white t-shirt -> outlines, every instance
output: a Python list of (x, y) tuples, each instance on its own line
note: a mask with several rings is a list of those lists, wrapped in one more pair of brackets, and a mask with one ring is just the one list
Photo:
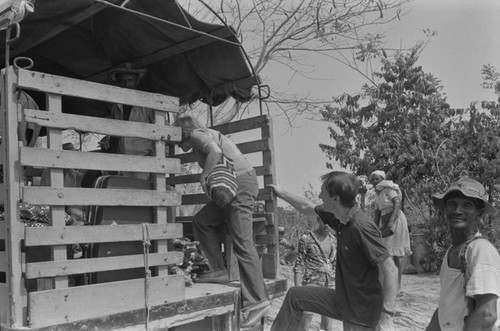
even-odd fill
[(478, 295), (489, 294), (493, 294), (497, 296), (497, 320), (495, 324), (497, 328), (500, 326), (500, 303), (498, 299), (500, 296), (500, 255), (493, 245), (485, 239), (477, 239), (470, 243), (466, 253), (467, 272), (471, 275), (465, 290), (465, 276), (460, 269), (449, 268), (447, 263), (449, 249), (446, 253), (441, 267), (440, 276), (440, 281), (441, 287), (438, 314), (440, 327), (443, 331), (448, 330), (452, 331), (463, 330), (464, 324), (464, 318), (469, 314), (466, 297), (472, 297)]

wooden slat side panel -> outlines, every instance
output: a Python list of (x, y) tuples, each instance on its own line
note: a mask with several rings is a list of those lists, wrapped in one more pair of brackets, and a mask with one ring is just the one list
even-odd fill
[(8, 270), (8, 257), (5, 251), (0, 251), (0, 272), (7, 272)]
[[(269, 149), (262, 153), (264, 166), (267, 170), (267, 174), (263, 178), (263, 184), (266, 188), (270, 184), (275, 184), (275, 173), (274, 146), (273, 137), (274, 137), (272, 120), (270, 118), (267, 126), (263, 126), (261, 130), (262, 138), (268, 139), (269, 145)], [(263, 273), (265, 278), (276, 278), (279, 273), (279, 250), (278, 239), (276, 241), (267, 245), (267, 253), (262, 258)], [(277, 200), (272, 189), (271, 191), (269, 197), (265, 202), (265, 210), (268, 212), (275, 212), (277, 208)], [(266, 231), (268, 235), (278, 238), (278, 233), (277, 226), (277, 220), (270, 226), (266, 227)]]
[(54, 205), (58, 206), (67, 205), (76, 205), (81, 206), (90, 205), (103, 206), (101, 205), (118, 206), (176, 206), (181, 204), (181, 197), (180, 193), (172, 191), (133, 190), (117, 189), (104, 189), (72, 188), (42, 187), (29, 186), (31, 187), (23, 187), (23, 200), (28, 203), (43, 205)]
[(9, 290), (8, 285), (4, 283), (0, 283), (0, 307), (2, 307), (2, 309), (0, 309), (0, 321), (1, 325), (7, 325), (8, 319), (8, 310), (3, 307), (8, 307), (9, 302), (8, 297), (9, 299)]
[[(274, 215), (273, 213), (270, 213), (266, 214), (253, 214), (253, 222), (266, 222), (266, 225), (274, 225)], [(176, 218), (176, 222), (179, 223), (186, 223), (193, 222), (194, 220), (194, 216), (177, 216)]]
[[(197, 321), (217, 315), (229, 312), (234, 312), (236, 308), (234, 303), (239, 299), (239, 289), (235, 287), (215, 284), (206, 284), (198, 283), (190, 287), (185, 287), (186, 293), (185, 300), (170, 302), (157, 306), (151, 307), (149, 317), (149, 330), (165, 330), (186, 324), (193, 321)], [(145, 330), (145, 320), (146, 314), (144, 308), (125, 312), (91, 319), (85, 319), (74, 322), (39, 328), (36, 331), (61, 331), (92, 330), (141, 331)], [(269, 288), (268, 283), (265, 287)]]
[[(200, 174), (191, 174), (187, 175), (181, 175), (168, 177), (166, 180), (166, 184), (169, 185), (174, 185), (192, 183), (198, 183)], [(269, 174), (267, 172), (267, 171), (264, 166), (253, 167), (256, 171), (257, 176), (261, 176)]]
[(5, 92), (1, 97), (2, 108), (0, 122), (2, 122), (3, 128), (2, 143), (0, 147), (6, 158), (3, 164), (4, 183), (7, 189), (5, 200), (4, 199), (5, 221), (8, 226), (8, 239), (5, 243), (7, 249), (10, 269), (6, 276), (7, 282), (10, 286), (7, 297), (7, 303), (0, 308), (0, 313), (2, 320), (6, 320), (9, 325), (22, 326), (25, 320), (25, 295), (23, 291), (24, 284), (22, 280), (22, 264), (21, 243), (24, 225), (17, 218), (20, 197), (19, 186), (22, 181), (21, 174), (19, 170), (19, 158), (18, 151), (19, 147), (18, 134), (18, 106), (16, 96), (16, 85), (17, 77), (16, 72), (12, 66), (2, 70), (2, 75), (0, 78), (0, 91)]
[(7, 225), (6, 227), (7, 222), (4, 220), (2, 221), (0, 221), (0, 240), (5, 240), (7, 237)]
[(73, 129), (78, 131), (89, 132), (112, 136), (137, 137), (155, 140), (177, 142), (181, 140), (181, 128), (160, 124), (154, 124), (139, 122), (135, 122), (86, 116), (58, 113), (28, 109), (25, 109), (24, 112), (26, 121), (46, 127), (62, 129)]
[(262, 116), (254, 117), (250, 118), (228, 123), (223, 124), (212, 127), (213, 129), (218, 131), (225, 135), (228, 134), (257, 129), (268, 125), (269, 119), (267, 115), (260, 115)]
[(166, 184), (169, 185), (187, 184), (190, 183), (198, 183), (199, 181), (200, 175), (199, 173), (197, 174), (181, 175), (177, 176), (173, 176), (166, 178)]
[[(131, 280), (54, 290), (31, 292), (28, 297), (29, 305), (30, 327), (34, 328), (72, 322), (80, 320), (100, 317), (139, 309), (145, 307), (145, 279), (135, 279)], [(184, 275), (172, 275), (167, 276), (150, 278), (148, 284), (148, 305), (152, 306), (184, 300)]]
[[(200, 193), (198, 194), (188, 194), (182, 195), (182, 205), (188, 205), (205, 204), (209, 202), (209, 200), (205, 193)], [(271, 199), (272, 189), (270, 188), (262, 188), (264, 189), (259, 189), (257, 200), (267, 200)]]
[(5, 184), (1, 183), (0, 186), (0, 203), (5, 203), (5, 198), (6, 198), (5, 194), (6, 194), (5, 188)]
[[(236, 144), (237, 146), (243, 154), (247, 154), (265, 151), (269, 149), (269, 143), (268, 139), (261, 139), (263, 140), (258, 140), (242, 143)], [(186, 154), (181, 154), (174, 156), (180, 158), (182, 164), (195, 162), (197, 161), (195, 155), (192, 153), (184, 153)]]
[(18, 87), (23, 88), (50, 93), (104, 101), (112, 103), (118, 103), (149, 108), (171, 112), (179, 112), (179, 102), (177, 98), (163, 95), (136, 90), (132, 90), (109, 85), (101, 84), (38, 72), (18, 69)]
[(44, 167), (71, 169), (85, 169), (96, 170), (146, 172), (155, 173), (164, 173), (173, 174), (180, 173), (181, 169), (180, 160), (173, 158), (151, 157), (132, 155), (126, 155), (86, 152), (64, 151), (22, 147), (20, 150), (20, 161), (23, 166)]
[[(132, 224), (130, 225), (107, 225), (85, 226), (69, 226), (57, 227), (53, 226), (41, 227), (29, 227), (25, 228), (25, 246), (31, 246), (56, 245), (63, 245), (75, 243), (89, 243), (110, 242), (133, 241), (142, 241), (143, 237), (143, 228), (142, 224)], [(152, 240), (173, 239), (182, 237), (182, 224), (170, 223), (166, 224), (148, 224), (149, 232), (149, 238)]]
[[(26, 275), (27, 279), (45, 277), (66, 276), (76, 274), (105, 271), (144, 267), (144, 255), (131, 255), (129, 256), (121, 256), (85, 259), (79, 259), (63, 261), (54, 261), (30, 263), (27, 264)], [(169, 252), (167, 253), (150, 253), (148, 256), (148, 265), (151, 267), (183, 263), (184, 252)]]

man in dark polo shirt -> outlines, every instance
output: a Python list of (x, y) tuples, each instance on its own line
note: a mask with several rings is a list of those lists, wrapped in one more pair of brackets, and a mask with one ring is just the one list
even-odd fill
[(307, 311), (327, 316), (342, 321), (344, 331), (376, 330), (378, 324), (381, 331), (393, 329), (391, 318), (394, 308), (398, 284), (397, 268), (381, 241), (380, 232), (368, 215), (361, 211), (356, 202), (358, 183), (356, 176), (344, 172), (334, 171), (322, 177), (323, 182), (319, 198), (323, 201), (323, 205), (317, 205), (302, 197), (291, 194), (274, 185), (270, 185), (276, 195), (290, 204), (299, 211), (307, 215), (317, 215), (337, 232), (336, 289), (330, 289), (319, 287), (293, 287), (289, 289), (279, 312), (270, 331), (297, 331), (303, 312)]

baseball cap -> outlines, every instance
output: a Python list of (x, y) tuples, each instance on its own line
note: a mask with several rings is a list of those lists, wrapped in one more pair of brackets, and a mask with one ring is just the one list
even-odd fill
[(441, 194), (432, 195), (432, 199), (436, 206), (441, 207), (443, 204), (445, 197), (452, 192), (458, 191), (462, 193), (464, 196), (481, 200), (484, 202), (485, 209), (485, 213), (486, 213), (492, 216), (496, 215), (497, 211), (493, 205), (488, 202), (488, 196), (484, 187), (481, 183), (469, 177), (463, 176), (450, 185), (447, 191)]

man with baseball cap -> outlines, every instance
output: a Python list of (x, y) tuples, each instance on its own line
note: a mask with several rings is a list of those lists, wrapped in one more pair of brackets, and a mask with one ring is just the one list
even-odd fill
[(497, 300), (500, 296), (500, 255), (494, 246), (486, 239), (482, 237), (478, 230), (479, 221), (483, 215), (495, 216), (497, 211), (490, 203), (484, 186), (477, 181), (468, 177), (460, 177), (442, 194), (432, 196), (435, 205), (442, 212), (450, 231), (452, 245), (445, 254), (440, 271), (440, 281), (441, 287), (439, 304), (426, 330), (430, 331), (437, 330), (499, 330), (500, 320), (500, 304)]

